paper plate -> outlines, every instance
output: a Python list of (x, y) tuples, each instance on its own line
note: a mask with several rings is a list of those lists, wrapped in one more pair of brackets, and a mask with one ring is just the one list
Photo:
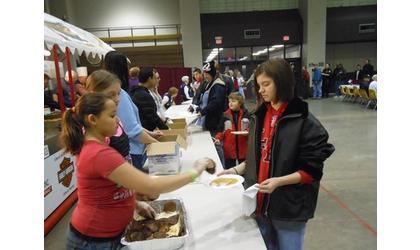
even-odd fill
[[(209, 182), (209, 186), (212, 188), (219, 189), (223, 189), (235, 187), (240, 185), (244, 182), (244, 178), (241, 176), (240, 175), (226, 174), (227, 175), (222, 175), (217, 177), (213, 179)], [(219, 179), (223, 179), (224, 178), (234, 179), (237, 181), (234, 183), (229, 185), (215, 186), (212, 185), (212, 182)]]

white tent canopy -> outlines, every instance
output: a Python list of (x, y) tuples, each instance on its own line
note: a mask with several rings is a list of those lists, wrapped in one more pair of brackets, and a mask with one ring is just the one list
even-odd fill
[(84, 51), (87, 57), (91, 53), (93, 57), (100, 56), (105, 56), (108, 51), (114, 50), (112, 47), (105, 43), (97, 37), (90, 33), (73, 25), (63, 21), (62, 20), (48, 14), (44, 13), (44, 42), (47, 49), (51, 50), (54, 44), (57, 44), (60, 50), (64, 52), (66, 47), (68, 47), (73, 55), (77, 54), (80, 56)]

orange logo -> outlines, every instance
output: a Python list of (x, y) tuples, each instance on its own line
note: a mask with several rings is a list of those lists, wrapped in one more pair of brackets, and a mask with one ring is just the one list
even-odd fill
[(69, 159), (71, 158), (64, 157), (62, 162), (60, 164), (60, 170), (57, 174), (59, 183), (66, 187), (69, 187), (71, 182), (74, 171), (74, 163)]

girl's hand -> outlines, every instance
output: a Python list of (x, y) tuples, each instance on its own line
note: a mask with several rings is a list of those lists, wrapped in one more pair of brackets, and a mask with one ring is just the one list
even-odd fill
[(201, 174), (204, 170), (208, 170), (210, 172), (214, 170), (216, 166), (214, 161), (211, 159), (207, 157), (203, 157), (195, 161), (194, 164), (193, 168), (197, 171), (198, 175), (202, 175)]
[(156, 131), (150, 132), (150, 134), (151, 136), (156, 139), (159, 138), (164, 135), (162, 131), (158, 130), (154, 130)]
[(264, 181), (260, 184), (259, 185), (259, 192), (264, 193), (272, 193), (277, 187), (281, 186), (281, 183), (279, 178), (271, 178)]
[(220, 145), (221, 144), (219, 139), (215, 139), (214, 142), (215, 145)]
[(156, 212), (147, 202), (139, 201), (137, 202), (136, 203), (136, 212), (142, 216), (146, 218), (155, 218), (156, 214)]

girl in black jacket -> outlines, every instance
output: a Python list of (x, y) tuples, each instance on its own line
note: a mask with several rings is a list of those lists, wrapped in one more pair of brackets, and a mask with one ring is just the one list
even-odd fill
[(328, 143), (328, 133), (318, 120), (309, 112), (307, 103), (298, 98), (293, 98), (294, 86), (293, 74), (289, 64), (283, 59), (273, 59), (265, 62), (258, 67), (255, 74), (255, 91), (258, 95), (258, 108), (251, 117), (246, 161), (235, 167), (221, 173), (235, 173), (244, 174), (246, 188), (258, 183), (259, 192), (257, 196), (256, 219), (268, 249), (303, 249), (303, 239), (307, 220), (313, 217), (316, 206), (320, 180), (323, 173), (323, 163), (334, 151), (334, 146)]

